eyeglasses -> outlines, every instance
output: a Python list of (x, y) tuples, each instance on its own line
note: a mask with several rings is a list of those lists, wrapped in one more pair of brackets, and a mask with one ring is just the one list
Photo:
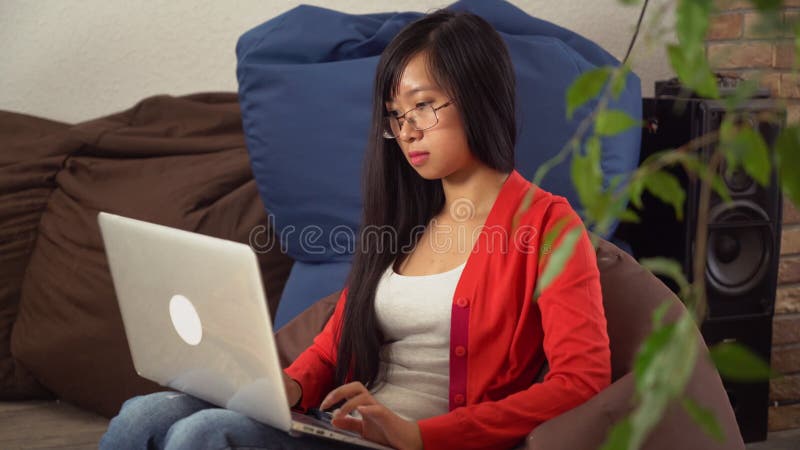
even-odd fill
[(418, 106), (410, 110), (399, 116), (392, 116), (384, 117), (383, 122), (383, 137), (386, 139), (396, 139), (400, 134), (401, 129), (405, 122), (409, 123), (416, 131), (423, 131), (432, 128), (438, 124), (437, 111), (454, 103), (454, 100), (450, 100), (439, 107), (433, 107), (430, 103)]

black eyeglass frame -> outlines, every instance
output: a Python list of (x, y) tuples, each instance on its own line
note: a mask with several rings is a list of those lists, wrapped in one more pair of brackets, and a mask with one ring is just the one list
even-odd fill
[(400, 122), (407, 114), (413, 111), (422, 109), (427, 107), (431, 108), (434, 114), (435, 121), (431, 126), (424, 128), (419, 128), (413, 123), (410, 125), (417, 131), (425, 131), (434, 127), (439, 123), (437, 112), (442, 109), (455, 103), (455, 100), (451, 99), (436, 108), (429, 104), (422, 106), (418, 106), (411, 109), (399, 116), (385, 116), (383, 120), (384, 122), (384, 129), (382, 135), (385, 139), (397, 139), (398, 136), (387, 136), (387, 129), (385, 125), (390, 123), (389, 121), (393, 119), (397, 120), (399, 129), (401, 131), (404, 124)]

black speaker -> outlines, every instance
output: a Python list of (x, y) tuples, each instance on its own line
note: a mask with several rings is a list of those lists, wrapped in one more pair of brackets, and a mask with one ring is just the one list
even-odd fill
[[(770, 360), (772, 324), (780, 249), (782, 198), (775, 171), (771, 173), (769, 186), (761, 186), (739, 168), (728, 175), (724, 163), (718, 168), (733, 200), (727, 203), (713, 191), (707, 212), (708, 222), (707, 260), (704, 272), (708, 305), (708, 310), (701, 329), (708, 345), (724, 341), (736, 341), (747, 346), (766, 361)], [(615, 234), (615, 239), (627, 243), (635, 258), (668, 257), (679, 261), (687, 278), (693, 282), (693, 262), (699, 206), (700, 180), (677, 167), (669, 170), (677, 177), (687, 193), (682, 221), (677, 220), (673, 207), (665, 204), (648, 193), (643, 194), (639, 223), (622, 223)], [(643, 99), (643, 113), (647, 125), (643, 130), (640, 162), (658, 151), (678, 148), (700, 136), (718, 130), (725, 116), (723, 102), (683, 94), (672, 81), (656, 83), (656, 97)], [(769, 386), (767, 382), (753, 383), (733, 383), (724, 381), (745, 442), (766, 439)], [(784, 117), (784, 112), (762, 90), (736, 110), (738, 117), (757, 130), (771, 149), (780, 130), (780, 125), (763, 117)], [(706, 163), (715, 149), (715, 144), (702, 147), (694, 151)], [(677, 286), (671, 280), (663, 279), (667, 285), (677, 292)]]
[[(769, 399), (769, 382), (750, 383), (734, 382), (722, 379), (737, 420), (744, 442), (764, 441), (767, 436), (767, 431)], [(772, 323), (772, 316), (762, 315), (758, 316), (739, 317), (731, 320), (708, 320), (704, 322), (701, 329), (705, 340), (709, 346), (722, 342), (736, 342), (745, 346), (768, 361), (771, 351)]]

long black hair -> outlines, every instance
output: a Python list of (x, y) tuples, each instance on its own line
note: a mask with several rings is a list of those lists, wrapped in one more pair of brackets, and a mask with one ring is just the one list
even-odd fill
[(438, 10), (404, 27), (383, 52), (377, 66), (373, 97), (372, 126), (362, 176), (363, 206), (362, 227), (356, 244), (353, 264), (347, 279), (348, 290), (343, 322), (337, 330), (339, 339), (335, 382), (360, 381), (369, 388), (380, 382), (379, 361), (383, 339), (376, 316), (374, 302), (376, 288), (382, 274), (396, 258), (401, 262), (415, 246), (427, 223), (443, 208), (445, 201), (441, 180), (425, 180), (407, 163), (396, 140), (382, 138), (382, 122), (386, 114), (385, 103), (396, 96), (402, 73), (409, 61), (418, 54), (425, 52), (429, 72), (439, 86), (451, 96), (461, 116), (471, 153), (486, 166), (504, 173), (513, 171), (516, 134), (514, 73), (507, 49), (499, 34), (483, 19), (471, 13)]

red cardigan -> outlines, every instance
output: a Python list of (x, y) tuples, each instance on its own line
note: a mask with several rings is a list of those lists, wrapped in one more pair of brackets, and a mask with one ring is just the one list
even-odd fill
[[(454, 294), (451, 318), (450, 352), (449, 413), (418, 421), (425, 449), (497, 449), (514, 447), (539, 424), (579, 405), (610, 384), (611, 370), (609, 344), (595, 252), (584, 229), (574, 252), (561, 273), (534, 303), (531, 299), (549, 252), (545, 251), (540, 262), (539, 246), (546, 233), (559, 221), (567, 220), (554, 245), (574, 226), (582, 226), (580, 219), (564, 198), (536, 188), (532, 204), (521, 216), (516, 231), (511, 230), (512, 219), (531, 183), (514, 170), (505, 181), (463, 270)], [(345, 287), (330, 320), (308, 349), (302, 353), (285, 372), (302, 386), (301, 409), (317, 406), (333, 386), (336, 357), (335, 327), (340, 326), (347, 292)], [(533, 383), (546, 359), (550, 370), (541, 383)]]

